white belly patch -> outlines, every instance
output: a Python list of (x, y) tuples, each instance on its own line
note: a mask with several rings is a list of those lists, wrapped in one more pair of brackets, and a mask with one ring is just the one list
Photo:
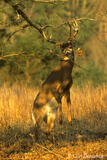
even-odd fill
[(46, 107), (45, 110), (45, 114), (47, 115), (52, 114), (56, 114), (58, 107), (57, 101), (56, 101), (54, 97), (44, 106)]

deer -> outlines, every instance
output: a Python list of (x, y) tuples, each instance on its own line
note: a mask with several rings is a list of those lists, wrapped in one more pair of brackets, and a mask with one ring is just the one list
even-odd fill
[(69, 112), (68, 119), (69, 124), (71, 121), (71, 106), (70, 93), (70, 89), (73, 83), (72, 74), (72, 72), (74, 64), (74, 38), (77, 34), (78, 33), (78, 29), (76, 29), (72, 37), (71, 35), (70, 37), (66, 43), (61, 43), (63, 42), (57, 43), (56, 42), (53, 44), (59, 45), (62, 53), (62, 55), (60, 59), (60, 65), (55, 68), (49, 75), (45, 81), (42, 85), (41, 88), (34, 101), (32, 113), (32, 119), (34, 123), (35, 127), (35, 136), (38, 137), (40, 127), (41, 127), (39, 123), (41, 121), (45, 121), (47, 126), (45, 132), (48, 136), (54, 126), (54, 124), (58, 110), (59, 110), (59, 121), (62, 125), (63, 120), (62, 113), (62, 97), (64, 96), (66, 99)]

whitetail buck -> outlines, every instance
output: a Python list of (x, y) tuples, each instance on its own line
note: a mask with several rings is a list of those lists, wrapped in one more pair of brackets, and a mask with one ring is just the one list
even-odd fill
[(56, 119), (57, 108), (59, 108), (60, 112), (60, 121), (62, 124), (62, 107), (61, 100), (63, 96), (65, 96), (67, 101), (67, 105), (69, 110), (68, 121), (71, 122), (71, 114), (70, 107), (71, 109), (70, 94), (70, 87), (71, 87), (73, 82), (72, 77), (72, 72), (74, 64), (74, 54), (73, 47), (74, 37), (78, 32), (77, 30), (72, 37), (71, 37), (67, 43), (60, 43), (60, 46), (63, 57), (60, 60), (60, 65), (55, 68), (51, 73), (43, 84), (34, 102), (32, 116), (35, 126), (35, 132), (36, 136), (38, 135), (38, 131), (40, 127), (39, 122), (39, 121), (44, 120), (45, 120), (47, 124), (46, 133), (50, 133), (50, 132), (54, 125), (55, 117)]

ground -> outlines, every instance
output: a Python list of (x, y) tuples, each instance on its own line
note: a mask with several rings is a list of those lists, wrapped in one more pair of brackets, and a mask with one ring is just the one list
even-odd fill
[(0, 136), (0, 158), (2, 159), (17, 160), (21, 159), (26, 160), (34, 160), (32, 159), (41, 160), (69, 160), (76, 159), (74, 160), (81, 159), (79, 160), (86, 159), (103, 159), (105, 160), (107, 157), (107, 136), (102, 134), (103, 133), (97, 133), (91, 132), (87, 130), (83, 130), (79, 125), (79, 121), (73, 120), (71, 124), (68, 124), (68, 122), (63, 122), (63, 126), (56, 124), (57, 126), (52, 130), (51, 135), (47, 137), (44, 132), (41, 132), (39, 136), (39, 140), (35, 140), (32, 127), (28, 132), (24, 133), (17, 128), (11, 129), (13, 128), (8, 128), (4, 135)]
[(32, 160), (76, 160), (86, 160), (84, 159), (93, 160), (102, 159), (107, 160), (107, 86), (101, 86), (94, 88), (88, 84), (84, 89), (72, 87), (71, 92), (71, 112), (72, 122), (68, 123), (67, 119), (68, 113), (66, 102), (64, 97), (62, 101), (63, 107), (62, 105), (63, 113), (63, 124), (60, 126), (58, 117), (57, 117), (54, 128), (51, 132), (50, 136), (47, 137), (45, 133), (42, 130), (39, 134), (39, 138), (40, 139), (36, 140), (34, 134), (34, 127), (32, 122), (31, 115), (33, 104), (33, 102), (36, 96), (34, 89), (28, 88), (21, 86), (15, 85), (17, 86), (10, 87), (4, 86), (0, 88), (0, 160)]

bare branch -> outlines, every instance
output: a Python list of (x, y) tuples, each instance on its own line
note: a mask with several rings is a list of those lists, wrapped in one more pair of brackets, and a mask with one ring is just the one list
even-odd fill
[(44, 0), (46, 1), (42, 0), (34, 0), (32, 1), (37, 2), (41, 3), (39, 2), (44, 3), (50, 3), (63, 2), (68, 2), (70, 0)]
[[(40, 26), (42, 25), (37, 26), (39, 25), (33, 23), (24, 12), (21, 8), (20, 10), (20, 5), (16, 4), (13, 3), (12, 0), (3, 0), (10, 5), (15, 11), (17, 11), (18, 14), (22, 16), (20, 17), (24, 17), (23, 18), (29, 25), (30, 26), (37, 30), (45, 40), (51, 43), (59, 46), (62, 45), (62, 42), (57, 42), (47, 37), (44, 31), (45, 29), (50, 27), (53, 28), (58, 28), (64, 25), (68, 25), (70, 29), (70, 34), (69, 41), (77, 35), (78, 31), (78, 25), (77, 21), (88, 20), (94, 20), (96, 19), (89, 18), (85, 18), (73, 19), (69, 21), (68, 21), (56, 26), (50, 25)], [(20, 29), (16, 31), (13, 32), (9, 37), (9, 38), (19, 31), (23, 29), (25, 28), (23, 28), (21, 29)], [(73, 29), (74, 33), (74, 34), (75, 35), (71, 36), (71, 28)], [(56, 2), (56, 0), (55, 1), (53, 0), (47, 0), (47, 2)]]
[(24, 18), (24, 20), (26, 20), (28, 24), (40, 32), (41, 35), (42, 33), (41, 27), (40, 29), (37, 25), (36, 25), (32, 23), (32, 22), (22, 10), (20, 9), (18, 4), (12, 4), (14, 3), (10, 0), (3, 0), (10, 5), (15, 11), (18, 11), (16, 12)]
[(7, 41), (9, 41), (12, 36), (14, 36), (15, 33), (16, 35), (16, 33), (21, 31), (26, 28), (30, 26), (28, 25), (24, 25), (23, 27), (13, 32), (8, 35)]
[(74, 21), (67, 21), (65, 22), (64, 22), (58, 25), (46, 25), (41, 27), (42, 30), (46, 30), (45, 29), (50, 27), (52, 28), (56, 28), (54, 29), (59, 28), (65, 25), (66, 25), (70, 26), (68, 25)]
[(25, 13), (20, 9), (18, 4), (14, 5), (16, 4), (12, 4), (14, 3), (10, 0), (3, 0), (10, 5), (14, 10), (18, 12), (18, 14), (22, 16), (27, 23), (32, 27), (36, 29), (38, 32), (39, 30), (39, 32), (43, 38), (44, 38), (49, 42), (54, 44), (58, 43), (49, 39), (48, 38), (45, 34), (43, 30), (43, 28), (39, 27), (31, 21)]
[(87, 20), (94, 21), (98, 21), (94, 18), (89, 18), (81, 17), (83, 18), (79, 18), (75, 19), (78, 21)]
[(0, 59), (1, 60), (5, 59), (5, 58), (17, 56), (21, 55), (22, 53), (18, 54), (13, 54), (1, 56)]

